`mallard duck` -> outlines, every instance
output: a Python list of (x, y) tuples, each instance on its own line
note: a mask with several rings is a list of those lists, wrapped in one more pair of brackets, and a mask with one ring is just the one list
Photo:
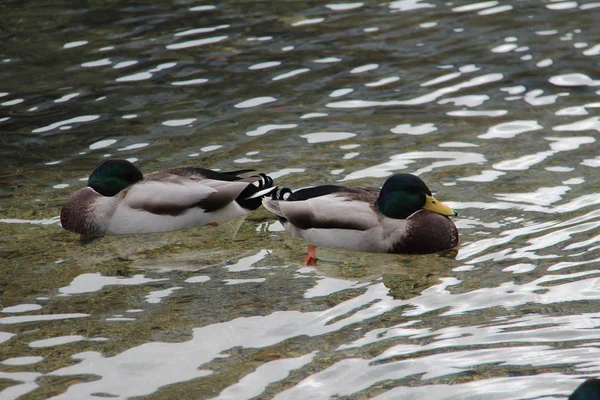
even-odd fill
[(439, 252), (457, 246), (459, 233), (453, 222), (447, 217), (458, 215), (455, 211), (435, 199), (429, 189), (419, 177), (411, 174), (396, 174), (388, 178), (381, 189), (372, 187), (349, 187), (330, 185), (311, 187), (292, 192), (285, 188), (273, 194), (272, 198), (265, 197), (262, 201), (265, 208), (276, 215), (287, 231), (295, 237), (303, 238), (310, 243), (305, 261), (305, 265), (315, 265), (316, 257), (314, 244), (342, 249), (367, 252), (424, 254)]
[(569, 396), (568, 400), (600, 400), (600, 380), (596, 379), (589, 379), (584, 382)]
[(70, 196), (61, 212), (61, 225), (67, 230), (85, 235), (148, 233), (177, 230), (199, 225), (214, 224), (219, 221), (243, 215), (260, 206), (262, 198), (277, 188), (273, 186), (273, 180), (263, 173), (249, 178), (242, 178), (237, 175), (253, 170), (234, 171), (223, 173), (207, 169), (186, 167), (169, 169), (148, 174), (145, 178), (139, 169), (127, 160), (108, 160), (95, 169), (89, 178), (87, 187), (81, 189)]

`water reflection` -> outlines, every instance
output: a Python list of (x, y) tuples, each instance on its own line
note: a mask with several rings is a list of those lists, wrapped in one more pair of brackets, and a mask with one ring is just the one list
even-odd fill
[[(600, 49), (594, 3), (552, 2), (534, 11), (526, 2), (481, 1), (469, 4), (400, 0), (378, 5), (356, 2), (312, 4), (156, 2), (134, 5), (120, 1), (66, 9), (59, 5), (46, 6), (44, 20), (28, 5), (6, 11), (6, 40), (0, 54), (0, 124), (3, 134), (0, 149), (0, 253), (2, 260), (0, 331), (0, 398), (63, 398), (155, 396), (173, 398), (187, 392), (194, 398), (329, 398), (333, 396), (376, 398), (469, 398), (512, 399), (567, 396), (586, 375), (598, 374), (600, 277), (598, 251), (600, 243), (596, 168), (600, 166), (595, 132), (600, 131), (597, 64)], [(242, 223), (164, 234), (102, 239), (84, 246), (60, 230), (56, 217), (67, 195), (85, 184), (85, 173), (106, 157), (126, 157), (153, 171), (184, 164), (226, 170), (252, 168), (268, 171), (280, 186), (299, 187), (337, 182), (377, 186), (390, 174), (401, 171), (420, 174), (460, 211), (461, 245), (457, 253), (419, 257), (361, 254), (323, 248), (317, 269), (300, 266), (305, 243), (290, 238), (267, 213), (259, 210)]]

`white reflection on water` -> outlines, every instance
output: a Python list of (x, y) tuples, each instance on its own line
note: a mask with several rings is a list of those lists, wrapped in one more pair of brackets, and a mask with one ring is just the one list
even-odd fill
[(512, 138), (522, 133), (543, 129), (543, 126), (539, 125), (537, 121), (533, 120), (521, 120), (519, 121), (515, 121), (507, 122), (495, 125), (490, 127), (486, 133), (478, 136), (478, 137), (483, 139), (504, 138)]
[(14, 336), (14, 334), (0, 331), (0, 344), (4, 342), (9, 340), (10, 338)]
[(351, 288), (360, 288), (368, 285), (370, 283), (360, 283), (357, 281), (351, 281), (344, 279), (339, 279), (327, 277), (322, 277), (321, 279), (317, 280), (316, 285), (305, 292), (304, 298), (312, 298), (326, 296), (331, 294), (337, 292)]
[(226, 265), (224, 268), (231, 272), (238, 272), (250, 270), (257, 268), (252, 265), (262, 260), (268, 256), (272, 251), (263, 249), (257, 253), (253, 255), (241, 258), (235, 263), (230, 265)]
[(260, 366), (253, 372), (245, 376), (238, 382), (222, 391), (214, 400), (238, 400), (249, 399), (259, 395), (265, 390), (268, 384), (280, 381), (287, 377), (291, 371), (298, 369), (312, 361), (318, 351), (313, 352), (300, 357), (272, 361)]
[(258, 97), (243, 101), (234, 105), (235, 108), (247, 108), (256, 107), (265, 104), (273, 102), (277, 100), (276, 98), (268, 96), (264, 96), (266, 97)]
[(282, 63), (279, 61), (273, 61), (269, 62), (263, 62), (252, 65), (249, 67), (248, 68), (248, 69), (253, 70), (257, 70), (269, 68), (281, 65)]
[(34, 364), (41, 362), (44, 358), (40, 356), (24, 356), (22, 357), (15, 357), (6, 359), (0, 362), (1, 364), (13, 366), (31, 365)]
[(558, 125), (552, 128), (555, 131), (580, 131), (593, 130), (600, 131), (600, 117), (592, 117), (590, 118), (574, 122), (570, 124)]
[(228, 28), (231, 25), (223, 24), (225, 25), (220, 25), (212, 27), (200, 28), (196, 28), (183, 31), (175, 33), (174, 37), (175, 36), (184, 36), (202, 33), (212, 32), (217, 30), (224, 29)]
[(228, 38), (227, 34), (222, 36), (219, 36), (199, 39), (188, 41), (172, 44), (167, 45), (166, 48), (170, 50), (175, 50), (184, 49), (220, 42)]
[(115, 139), (104, 139), (106, 140), (101, 140), (94, 143), (89, 146), (89, 150), (94, 150), (108, 147), (116, 143), (118, 141)]
[(56, 346), (66, 344), (82, 341), (86, 339), (86, 338), (80, 335), (70, 335), (68, 336), (64, 336), (34, 341), (29, 343), (29, 347), (35, 348), (48, 347)]
[[(355, 358), (345, 359), (318, 373), (311, 375), (292, 388), (275, 396), (277, 400), (302, 398), (319, 399), (329, 399), (333, 396), (343, 396), (352, 394), (368, 388), (380, 381), (401, 379), (411, 376), (421, 375), (424, 380), (462, 373), (466, 369), (487, 364), (497, 364), (519, 366), (526, 365), (547, 366), (594, 360), (600, 354), (600, 350), (591, 347), (572, 349), (554, 349), (549, 346), (522, 346), (447, 352), (422, 356), (416, 356), (398, 361), (387, 361), (386, 358), (415, 353), (419, 351), (426, 350), (428, 346), (407, 345), (397, 345), (374, 359), (363, 359)], [(490, 382), (479, 380), (463, 386), (451, 385), (439, 385), (445, 388), (443, 394), (438, 391), (439, 397), (431, 394), (430, 385), (412, 389), (426, 396), (414, 398), (457, 399), (476, 397), (462, 397), (468, 387), (471, 395), (489, 393), (486, 387)], [(520, 390), (513, 390), (513, 398), (506, 395), (512, 391), (504, 387), (500, 388), (496, 385), (496, 390), (500, 390), (498, 399), (523, 398), (526, 388), (516, 385)], [(392, 391), (378, 397), (389, 399), (401, 394), (404, 399), (407, 388), (397, 388)], [(533, 393), (548, 394), (547, 388), (534, 385), (528, 389)], [(552, 374), (555, 381), (559, 374)], [(512, 387), (512, 379), (508, 385)]]
[[(195, 276), (187, 279), (183, 282), (190, 283), (203, 283), (209, 281), (211, 278), (208, 276)], [(130, 312), (132, 312), (132, 310), (127, 311)], [(141, 311), (143, 310), (138, 310)]]
[(483, 2), (474, 3), (466, 5), (465, 5), (452, 8), (453, 13), (454, 12), (466, 12), (475, 11), (487, 8), (496, 6), (499, 4), (498, 1), (487, 1)]
[(153, 74), (149, 72), (140, 72), (134, 74), (121, 77), (120, 77), (115, 80), (118, 82), (130, 82), (146, 80), (153, 78)]
[(62, 121), (56, 122), (46, 126), (32, 130), (33, 133), (41, 133), (53, 130), (62, 126), (68, 125), (76, 123), (86, 122), (90, 122), (96, 120), (101, 117), (98, 115), (84, 115), (77, 117), (72, 118)]
[(93, 393), (106, 393), (118, 398), (145, 395), (155, 392), (159, 387), (178, 382), (182, 382), (212, 374), (211, 370), (201, 369), (201, 366), (218, 357), (222, 357), (224, 352), (238, 346), (249, 348), (262, 348), (276, 344), (290, 338), (304, 335), (311, 336), (321, 335), (338, 330), (351, 324), (382, 314), (402, 303), (386, 296), (387, 288), (381, 284), (367, 288), (365, 293), (326, 310), (313, 312), (279, 311), (266, 316), (256, 316), (241, 318), (193, 329), (193, 339), (179, 343), (164, 343), (158, 342), (146, 343), (130, 349), (112, 357), (103, 357), (99, 352), (86, 352), (77, 354), (72, 357), (81, 361), (77, 364), (57, 370), (49, 374), (62, 376), (88, 374), (100, 376), (99, 380), (71, 385), (64, 394), (58, 395), (53, 399), (79, 399), (88, 397)]
[(89, 314), (77, 313), (72, 313), (68, 314), (60, 314), (38, 315), (14, 316), (0, 318), (0, 324), (6, 325), (11, 324), (16, 324), (30, 322), (36, 322), (51, 321), (67, 319), (78, 318), (82, 318), (89, 317)]
[(300, 135), (300, 137), (307, 139), (308, 143), (320, 143), (333, 141), (337, 141), (347, 139), (356, 136), (356, 133), (344, 132), (314, 132), (316, 133), (311, 133), (303, 135)]
[(357, 67), (353, 68), (349, 73), (356, 74), (371, 71), (378, 68), (380, 66), (377, 64), (367, 64)]
[(204, 11), (208, 11), (216, 9), (216, 6), (214, 5), (203, 5), (199, 6), (195, 6), (190, 8), (189, 11), (196, 12)]
[(184, 81), (177, 81), (171, 82), (172, 85), (177, 86), (193, 85), (208, 82), (208, 79), (202, 78), (197, 78), (195, 79), (188, 80)]
[(4, 400), (15, 400), (28, 393), (34, 390), (39, 386), (36, 382), (37, 379), (43, 375), (39, 373), (27, 372), (0, 372), (0, 379), (19, 382), (21, 383), (8, 387), (0, 392), (0, 397)]
[(297, 75), (310, 71), (310, 69), (308, 68), (302, 68), (294, 70), (273, 77), (272, 80), (275, 81), (290, 78)]
[(89, 42), (85, 40), (81, 40), (83, 41), (75, 41), (64, 44), (63, 47), (65, 49), (73, 48), (82, 46), (88, 44)]
[(67, 286), (58, 289), (61, 294), (67, 295), (96, 292), (102, 289), (103, 287), (113, 285), (138, 285), (147, 283), (168, 280), (166, 279), (157, 279), (145, 278), (142, 274), (135, 275), (131, 278), (123, 277), (103, 276), (99, 273), (87, 273), (78, 276)]
[(428, 81), (421, 83), (420, 86), (424, 87), (428, 86), (437, 85), (436, 84), (445, 82), (456, 78), (461, 76), (463, 74), (460, 72), (453, 72), (455, 73), (450, 73)]
[(0, 219), (0, 223), (5, 223), (26, 224), (36, 224), (45, 225), (56, 224), (60, 223), (60, 216), (56, 216), (51, 218), (38, 220), (34, 220), (12, 219)]
[(233, 285), (249, 283), (261, 283), (266, 281), (266, 278), (255, 278), (253, 279), (225, 279), (224, 281), (226, 285)]
[(335, 90), (329, 94), (329, 97), (335, 98), (344, 96), (353, 92), (355, 90), (351, 88), (342, 88), (344, 89), (339, 89)]
[(301, 20), (291, 24), (293, 26), (302, 26), (306, 25), (317, 24), (322, 22), (326, 19), (322, 18), (312, 18), (314, 19), (309, 19)]
[(123, 61), (118, 63), (113, 66), (114, 69), (118, 69), (125, 68), (136, 64), (139, 62), (136, 60), (131, 60), (127, 61)]
[(393, 174), (394, 171), (406, 169), (411, 164), (421, 159), (431, 159), (436, 160), (429, 165), (411, 172), (418, 175), (440, 168), (451, 166), (484, 163), (486, 160), (482, 154), (469, 152), (430, 151), (432, 152), (412, 152), (390, 156), (391, 161), (361, 170), (353, 172), (347, 175), (342, 181), (346, 181), (368, 177), (386, 177)]
[(484, 182), (491, 182), (495, 180), (501, 176), (506, 174), (506, 172), (491, 170), (483, 170), (480, 174), (466, 177), (459, 178), (457, 179), (461, 181)]
[(324, 6), (334, 11), (344, 11), (359, 8), (361, 7), (365, 4), (361, 2), (350, 2), (346, 3), (337, 3), (327, 4)]
[(509, 11), (513, 9), (513, 5), (503, 5), (501, 6), (493, 7), (479, 11), (478, 14), (483, 16), (487, 15), (496, 14), (502, 12)]
[(485, 101), (489, 100), (489, 95), (464, 95), (466, 96), (450, 97), (438, 101), (438, 104), (443, 104), (452, 103), (456, 106), (460, 106), (475, 107), (482, 105)]
[(398, 81), (401, 79), (397, 76), (393, 76), (391, 77), (383, 78), (377, 81), (366, 83), (365, 86), (370, 87), (377, 87), (381, 86)]
[(504, 75), (500, 73), (493, 73), (480, 76), (458, 84), (436, 90), (428, 94), (407, 100), (374, 101), (356, 100), (344, 101), (329, 103), (325, 106), (332, 108), (360, 108), (380, 106), (413, 105), (418, 105), (427, 103), (435, 100), (447, 94), (456, 92), (465, 88), (473, 87), (502, 80)]
[(165, 298), (169, 296), (176, 290), (182, 289), (182, 287), (173, 287), (167, 289), (156, 291), (151, 291), (146, 297), (146, 301), (149, 303), (153, 304), (157, 304), (161, 302), (163, 298)]
[(394, 11), (408, 11), (426, 8), (431, 8), (435, 7), (433, 4), (427, 3), (422, 0), (398, 0), (390, 2), (388, 7)]
[(493, 195), (500, 200), (512, 202), (524, 202), (544, 206), (548, 206), (563, 199), (563, 194), (565, 194), (570, 190), (570, 186), (557, 186), (555, 187), (542, 187), (532, 192), (520, 193), (498, 193)]
[(433, 132), (439, 129), (432, 123), (423, 124), (414, 126), (410, 124), (404, 124), (398, 125), (390, 130), (392, 132), (398, 134), (422, 135)]
[(38, 304), (22, 304), (18, 305), (1, 308), (0, 312), (5, 313), (20, 313), (25, 312), (34, 311), (38, 310), (42, 308), (42, 306)]
[(174, 127), (192, 124), (192, 123), (196, 121), (196, 118), (189, 118), (185, 119), (179, 119), (163, 121), (161, 124), (167, 126)]
[(508, 114), (508, 110), (457, 110), (448, 112), (447, 111), (447, 115), (454, 116), (468, 116), (466, 117), (483, 116), (493, 117), (502, 116)]
[(94, 67), (110, 65), (113, 63), (107, 58), (89, 62), (85, 62), (80, 65), (83, 67)]
[(495, 169), (503, 171), (518, 170), (527, 170), (532, 166), (539, 163), (559, 152), (575, 150), (581, 147), (581, 145), (595, 143), (595, 138), (587, 136), (583, 136), (581, 137), (566, 137), (562, 138), (556, 137), (549, 137), (543, 138), (550, 142), (551, 151), (544, 151), (533, 154), (525, 155), (515, 159), (504, 160), (493, 165)]
[(292, 129), (298, 126), (297, 124), (267, 124), (269, 125), (260, 126), (257, 128), (253, 130), (246, 132), (246, 135), (251, 136), (258, 136), (263, 135), (273, 130), (283, 130)]

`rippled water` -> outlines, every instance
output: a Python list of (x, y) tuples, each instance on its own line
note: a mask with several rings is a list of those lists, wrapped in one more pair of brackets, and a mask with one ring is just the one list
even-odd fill
[[(273, 2), (204, 2), (181, 0), (131, 3), (126, 1), (73, 3), (70, 9), (42, 1), (5, 5), (0, 53), (0, 304), (0, 399), (48, 399), (122, 398), (183, 399), (330, 399), (496, 399), (565, 398), (586, 376), (597, 376), (600, 369), (600, 240), (599, 149), (596, 138), (600, 129), (600, 28), (597, 22), (600, 3), (571, 1), (450, 3), (416, 0), (367, 3)], [(462, 213), (456, 222), (462, 237), (458, 252), (424, 256), (371, 255), (320, 248), (317, 269), (302, 266), (305, 243), (291, 238), (263, 209), (240, 221), (164, 234), (106, 237), (86, 245), (59, 227), (56, 215), (69, 194), (82, 186), (92, 169), (107, 157), (128, 158), (146, 172), (181, 165), (228, 169), (255, 168), (294, 188), (320, 183), (379, 185), (394, 171), (418, 173), (443, 201)]]

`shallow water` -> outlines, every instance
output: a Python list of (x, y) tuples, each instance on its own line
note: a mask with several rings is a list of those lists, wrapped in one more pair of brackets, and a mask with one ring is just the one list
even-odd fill
[[(565, 398), (586, 376), (596, 376), (600, 368), (600, 255), (597, 133), (600, 129), (600, 100), (598, 3), (577, 1), (448, 3), (413, 0), (369, 3), (271, 2), (221, 2), (212, 4), (181, 0), (172, 2), (88, 2), (68, 8), (45, 2), (6, 5), (0, 52), (0, 295), (0, 399), (146, 398), (151, 399), (330, 399), (506, 399)], [(457, 251), (425, 256), (373, 255), (320, 248), (317, 268), (302, 266), (306, 243), (292, 238), (261, 208), (242, 221), (161, 234), (105, 237), (87, 244), (60, 228), (56, 217), (69, 194), (81, 187), (92, 169), (107, 157), (130, 159), (146, 172), (182, 165), (224, 169), (254, 168), (270, 174), (279, 184), (295, 188), (316, 184), (380, 185), (394, 171), (420, 174), (440, 200), (457, 209), (461, 242)]]

